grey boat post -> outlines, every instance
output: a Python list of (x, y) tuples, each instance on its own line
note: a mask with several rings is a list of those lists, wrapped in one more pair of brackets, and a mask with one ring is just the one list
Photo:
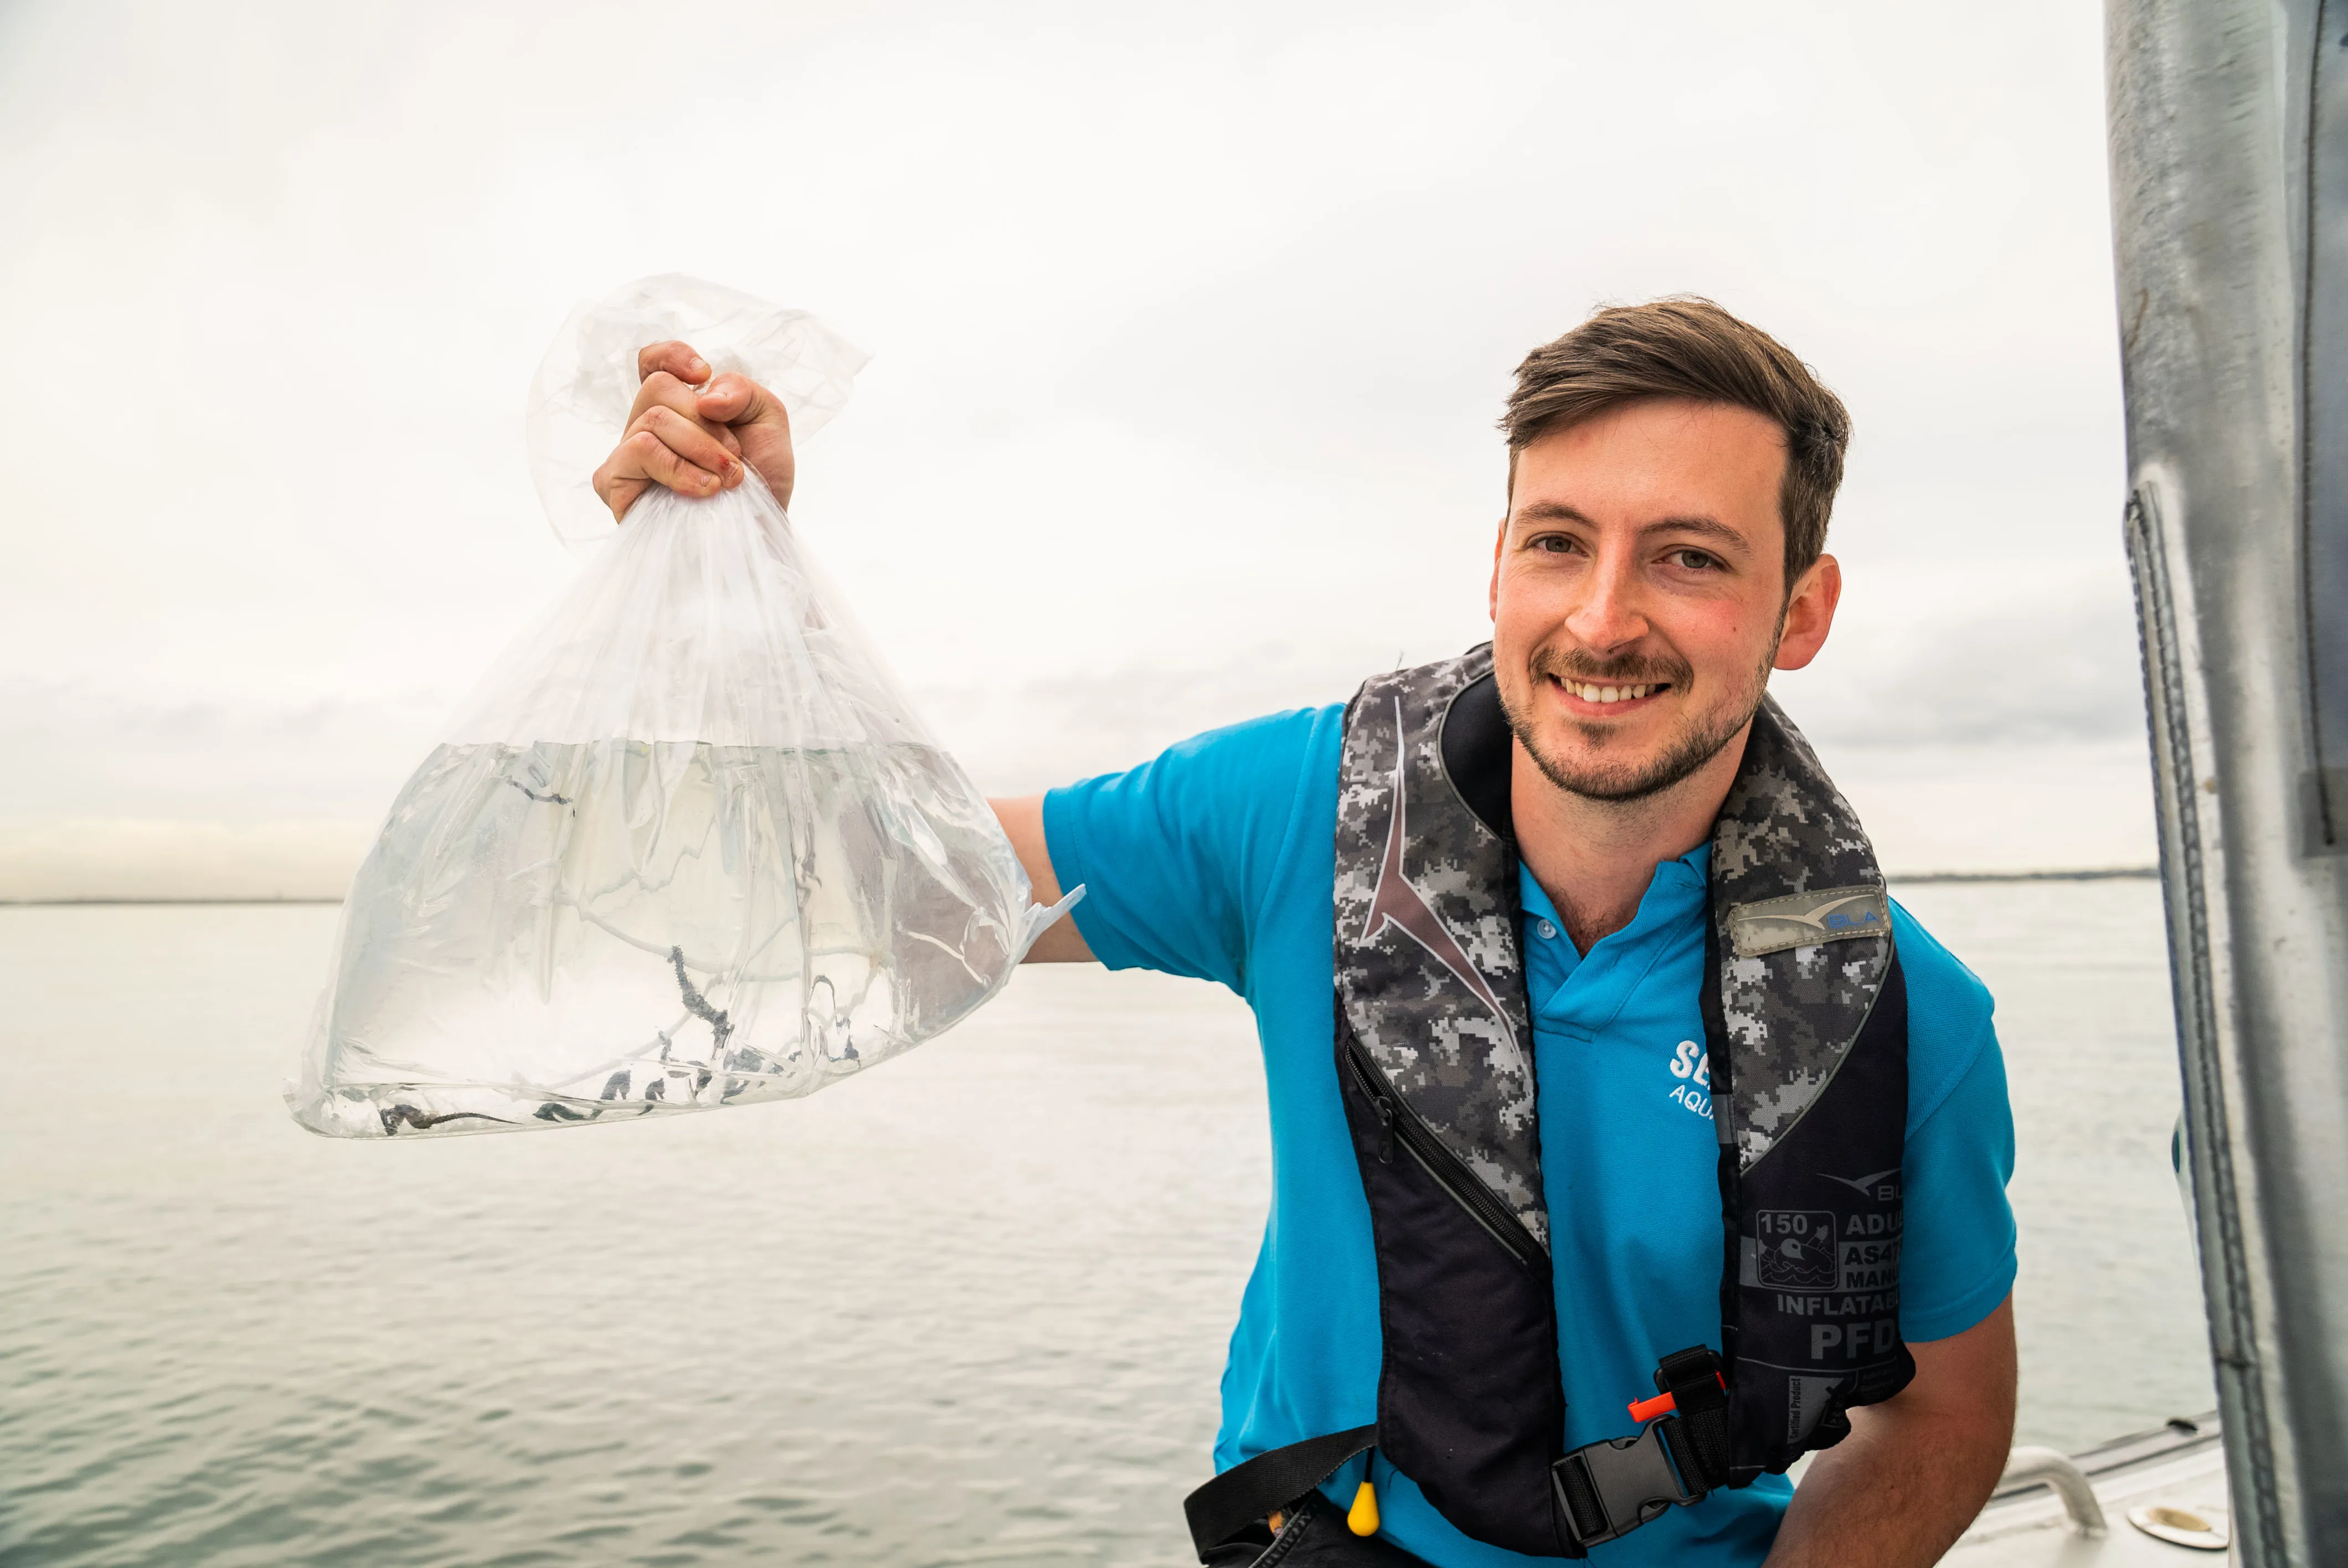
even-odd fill
[(2348, 1226), (2337, 1208), (2348, 1194), (2348, 0), (2109, 0), (2106, 15), (2112, 185), (2130, 478), (2126, 532), (2137, 589), (2186, 1106), (2187, 1152), (2233, 1504), (2234, 1551), (2252, 1568), (2348, 1563)]

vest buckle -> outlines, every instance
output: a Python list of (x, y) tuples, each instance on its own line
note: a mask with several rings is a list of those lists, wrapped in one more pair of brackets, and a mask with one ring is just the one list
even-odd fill
[(1553, 1489), (1562, 1515), (1577, 1544), (1584, 1550), (1614, 1540), (1663, 1515), (1671, 1507), (1693, 1504), (1708, 1494), (1698, 1479), (1676, 1416), (1667, 1416), (1649, 1423), (1633, 1436), (1599, 1440), (1568, 1453), (1552, 1466)]

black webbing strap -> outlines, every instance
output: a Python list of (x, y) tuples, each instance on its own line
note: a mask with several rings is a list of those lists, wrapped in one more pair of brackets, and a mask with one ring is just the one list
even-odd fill
[(1729, 1399), (1723, 1381), (1720, 1357), (1707, 1347), (1698, 1346), (1663, 1357), (1654, 1378), (1659, 1391), (1673, 1394), (1684, 1446), (1693, 1450), (1693, 1473), (1685, 1476), (1707, 1490), (1724, 1487), (1730, 1476)]
[(1185, 1499), (1184, 1509), (1195, 1546), (1203, 1563), (1207, 1553), (1234, 1538), (1255, 1522), (1314, 1490), (1344, 1463), (1375, 1446), (1378, 1428), (1372, 1425), (1313, 1438), (1252, 1457), (1200, 1486)]

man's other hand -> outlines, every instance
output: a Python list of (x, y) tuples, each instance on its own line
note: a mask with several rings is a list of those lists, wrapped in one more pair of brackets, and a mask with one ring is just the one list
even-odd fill
[(1981, 1511), (1997, 1483), (2009, 1452), (2015, 1414), (2016, 1352), (2011, 1295), (1974, 1327), (1945, 1339), (1910, 1344), (1917, 1375), (1906, 1389), (1888, 1401), (1850, 1410), (1851, 1430), (1839, 1445), (1819, 1451), (1798, 1486), (1765, 1568), (1920, 1568), (1938, 1563)]
[(756, 470), (782, 506), (788, 507), (795, 473), (788, 416), (780, 399), (758, 384), (734, 373), (712, 377), (709, 364), (687, 343), (673, 341), (646, 345), (639, 354), (640, 389), (622, 440), (593, 477), (594, 490), (620, 520), (644, 493), (656, 484), (687, 496), (709, 497), (742, 483), (747, 467)]

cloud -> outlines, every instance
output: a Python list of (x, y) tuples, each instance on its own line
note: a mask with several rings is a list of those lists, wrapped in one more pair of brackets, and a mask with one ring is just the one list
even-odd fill
[(1900, 623), (1879, 609), (1859, 625), (1838, 625), (1816, 678), (1780, 677), (1778, 686), (1801, 692), (1788, 700), (1807, 727), (1842, 744), (1879, 748), (1977, 746), (1985, 749), (2083, 742), (2142, 741), (2145, 715), (2132, 606), (2093, 582), (2033, 586), (2003, 595), (1993, 604)]
[(90, 681), (35, 681), (0, 689), (0, 753), (12, 762), (0, 800), (0, 825), (116, 816), (129, 822), (180, 820), (249, 827), (279, 821), (374, 819), (386, 809), (398, 784), (437, 743), (451, 694), (427, 690), (355, 698), (299, 692), (278, 701), (254, 692), (121, 692)]

